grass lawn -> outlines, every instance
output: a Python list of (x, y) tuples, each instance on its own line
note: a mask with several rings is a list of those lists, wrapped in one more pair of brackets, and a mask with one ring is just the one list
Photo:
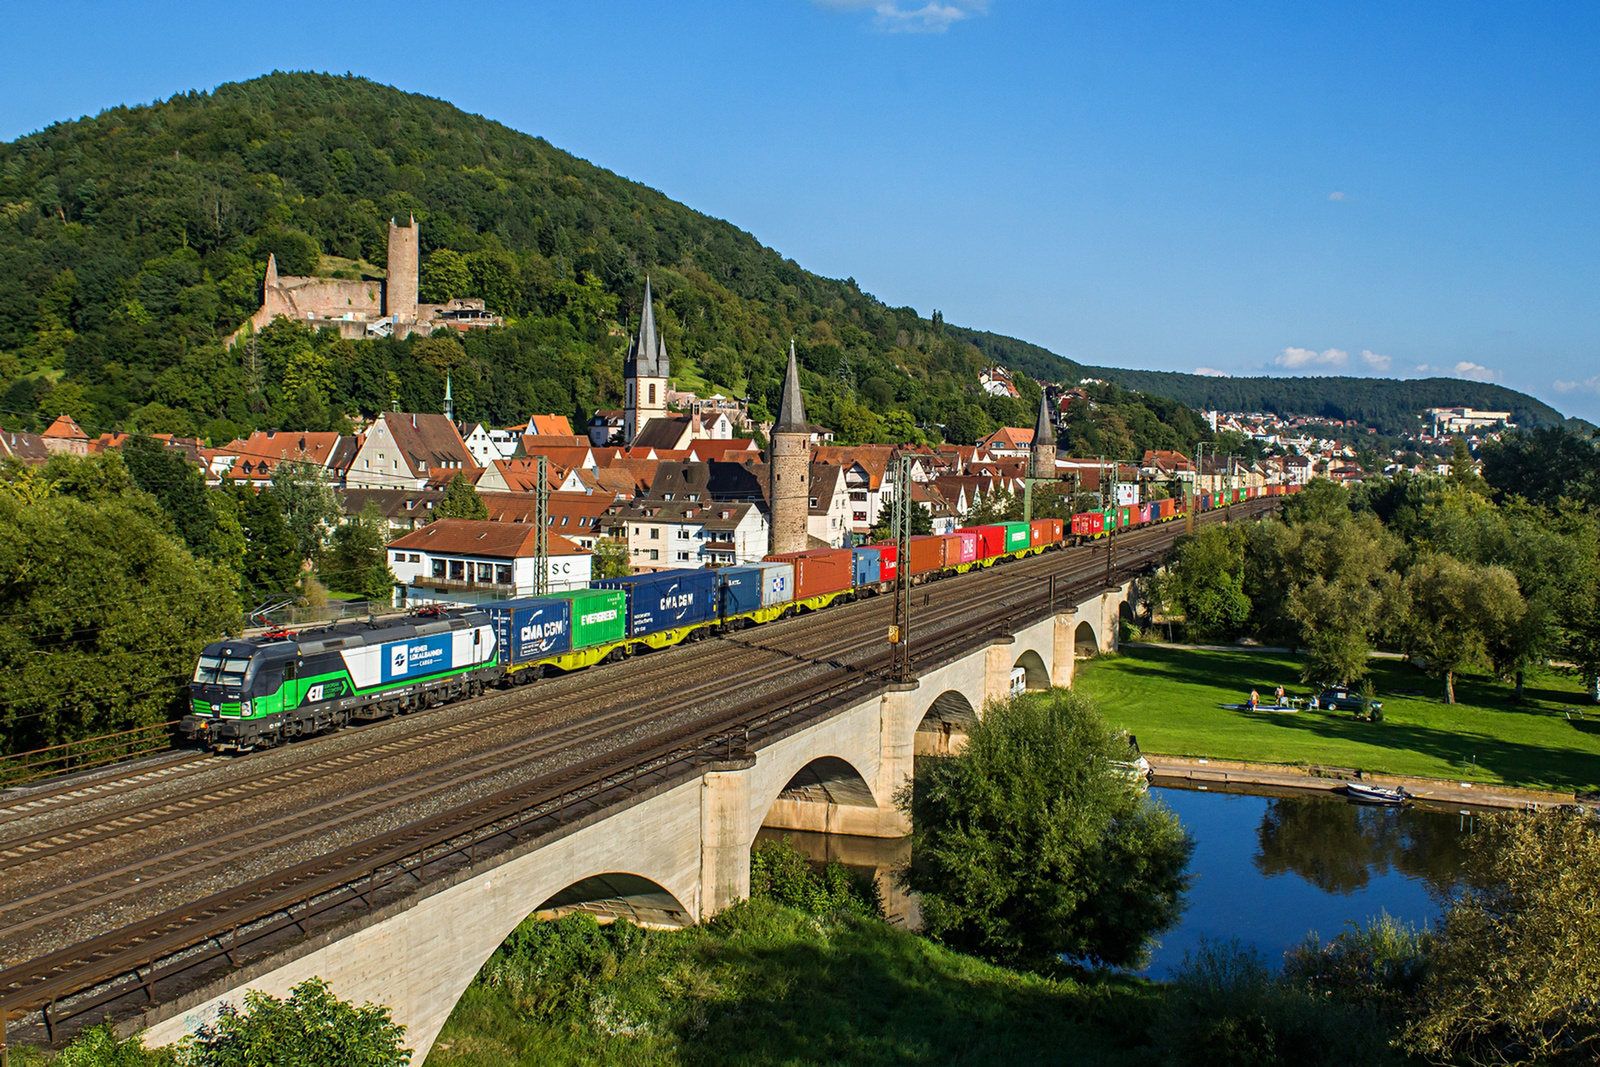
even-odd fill
[(1150, 1063), (1148, 1033), (1160, 992), (1148, 983), (1114, 976), (1086, 984), (1019, 974), (958, 954), (876, 919), (835, 916), (817, 918), (761, 901), (740, 903), (707, 924), (676, 932), (600, 931), (584, 916), (565, 919), (548, 931), (549, 947), (496, 974), (493, 961), (458, 1003), (426, 1062), (429, 1067), (523, 1067), (567, 1065), (662, 1067), (800, 1067), (804, 1065), (1051, 1065), (1112, 1067)]
[[(1529, 673), (1523, 704), (1512, 704), (1508, 686), (1484, 676), (1457, 676), (1457, 705), (1443, 704), (1441, 682), (1398, 660), (1374, 660), (1372, 673), (1386, 720), (1378, 724), (1357, 722), (1349, 712), (1304, 711), (1294, 714), (1229, 710), (1221, 705), (1245, 702), (1252, 687), (1266, 700), (1280, 683), (1291, 695), (1308, 696), (1311, 689), (1299, 682), (1299, 659), (1292, 655), (1246, 651), (1210, 651), (1124, 645), (1121, 653), (1080, 664), (1075, 687), (1094, 698), (1110, 721), (1135, 734), (1146, 752), (1275, 763), (1341, 766), (1377, 772), (1556, 789), (1592, 790), (1600, 786), (1600, 710), (1589, 704), (1577, 679), (1554, 672)], [(1565, 708), (1583, 708), (1590, 718), (1582, 722), (1567, 720)], [(1475, 756), (1476, 771), (1462, 769)]]

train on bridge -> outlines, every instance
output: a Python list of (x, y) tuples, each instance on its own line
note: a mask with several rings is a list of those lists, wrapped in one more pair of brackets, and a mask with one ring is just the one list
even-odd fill
[[(669, 570), (592, 582), (587, 589), (509, 600), (474, 608), (423, 608), (405, 616), (220, 641), (203, 648), (191, 683), (191, 710), (179, 727), (189, 741), (218, 750), (248, 750), (345, 727), (352, 721), (385, 718), (480, 694), (487, 686), (524, 684), (549, 673), (566, 672), (887, 592), (903, 572), (918, 584), (1184, 517), (1181, 502), (1170, 499), (1074, 514), (1071, 518), (1002, 523), (912, 537), (904, 560), (892, 544), (769, 555), (762, 563), (706, 569)], [(1202, 494), (1195, 499), (1197, 512), (1291, 491), (1288, 486)]]

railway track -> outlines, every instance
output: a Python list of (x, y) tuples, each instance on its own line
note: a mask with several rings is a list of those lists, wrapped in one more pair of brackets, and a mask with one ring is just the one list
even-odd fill
[[(235, 964), (284, 938), (409, 890), (419, 882), (598, 809), (620, 795), (693, 771), (700, 763), (805, 724), (883, 684), (888, 652), (882, 637), (893, 608), (888, 598), (878, 598), (616, 665), (233, 760), (153, 782), (130, 776), (75, 805), (10, 815), (0, 827), (0, 960), (0, 992), (7, 1018), (35, 1011), (53, 1036), (57, 1021), (109, 1005), (137, 987), (154, 997), (155, 982)], [(926, 669), (1050, 608), (1044, 586), (1083, 592), (1105, 577), (1103, 552), (1080, 548), (1036, 557), (917, 589), (913, 663)], [(1165, 524), (1118, 538), (1119, 576), (1149, 565), (1180, 530)], [(634, 693), (661, 692), (668, 677), (677, 683), (672, 693), (636, 701)], [(64, 822), (77, 807), (101, 809)], [(1241, 517), (1273, 505), (1240, 506)]]

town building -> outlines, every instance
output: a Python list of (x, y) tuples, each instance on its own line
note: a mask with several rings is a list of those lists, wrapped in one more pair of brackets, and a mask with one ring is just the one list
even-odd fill
[(90, 453), (90, 438), (78, 425), (72, 417), (66, 414), (60, 414), (40, 436), (43, 447), (53, 454), (66, 454), (83, 457)]
[(1478, 410), (1470, 407), (1436, 407), (1426, 409), (1424, 418), (1432, 424), (1432, 437), (1438, 437), (1466, 433), (1475, 430), (1491, 428), (1511, 428), (1515, 426), (1510, 421), (1512, 412)]
[[(468, 519), (442, 518), (402, 536), (388, 545), (389, 566), (397, 580), (396, 604), (403, 607), (432, 604), (481, 604), (535, 593), (538, 570), (538, 530), (533, 525)], [(548, 593), (585, 588), (591, 579), (592, 553), (564, 537), (546, 532)]]
[(756, 502), (646, 499), (620, 508), (603, 520), (608, 536), (626, 543), (628, 562), (635, 572), (759, 562), (766, 553), (769, 535), (766, 518)]
[(479, 477), (479, 466), (467, 449), (454, 423), (442, 414), (384, 412), (368, 428), (346, 474), (345, 483), (348, 488), (380, 488), (421, 489), (432, 485), (443, 488), (456, 474), (464, 474), (474, 483)]

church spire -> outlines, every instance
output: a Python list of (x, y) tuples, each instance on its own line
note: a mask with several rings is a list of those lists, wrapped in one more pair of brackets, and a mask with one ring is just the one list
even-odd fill
[(443, 403), (443, 413), (447, 420), (454, 421), (453, 416), (453, 404), (450, 373), (447, 370), (447, 377), (446, 386)]
[(1033, 442), (1035, 447), (1047, 446), (1054, 448), (1057, 443), (1056, 437), (1048, 406), (1048, 397), (1041, 389), (1041, 402), (1034, 432)]
[(773, 433), (795, 433), (810, 434), (804, 411), (803, 400), (798, 375), (797, 361), (794, 343), (792, 339), (778, 416), (773, 428)]
[(630, 352), (629, 365), (635, 376), (654, 377), (666, 377), (666, 362), (664, 344), (659, 336), (654, 315), (651, 281), (647, 275), (639, 333)]

